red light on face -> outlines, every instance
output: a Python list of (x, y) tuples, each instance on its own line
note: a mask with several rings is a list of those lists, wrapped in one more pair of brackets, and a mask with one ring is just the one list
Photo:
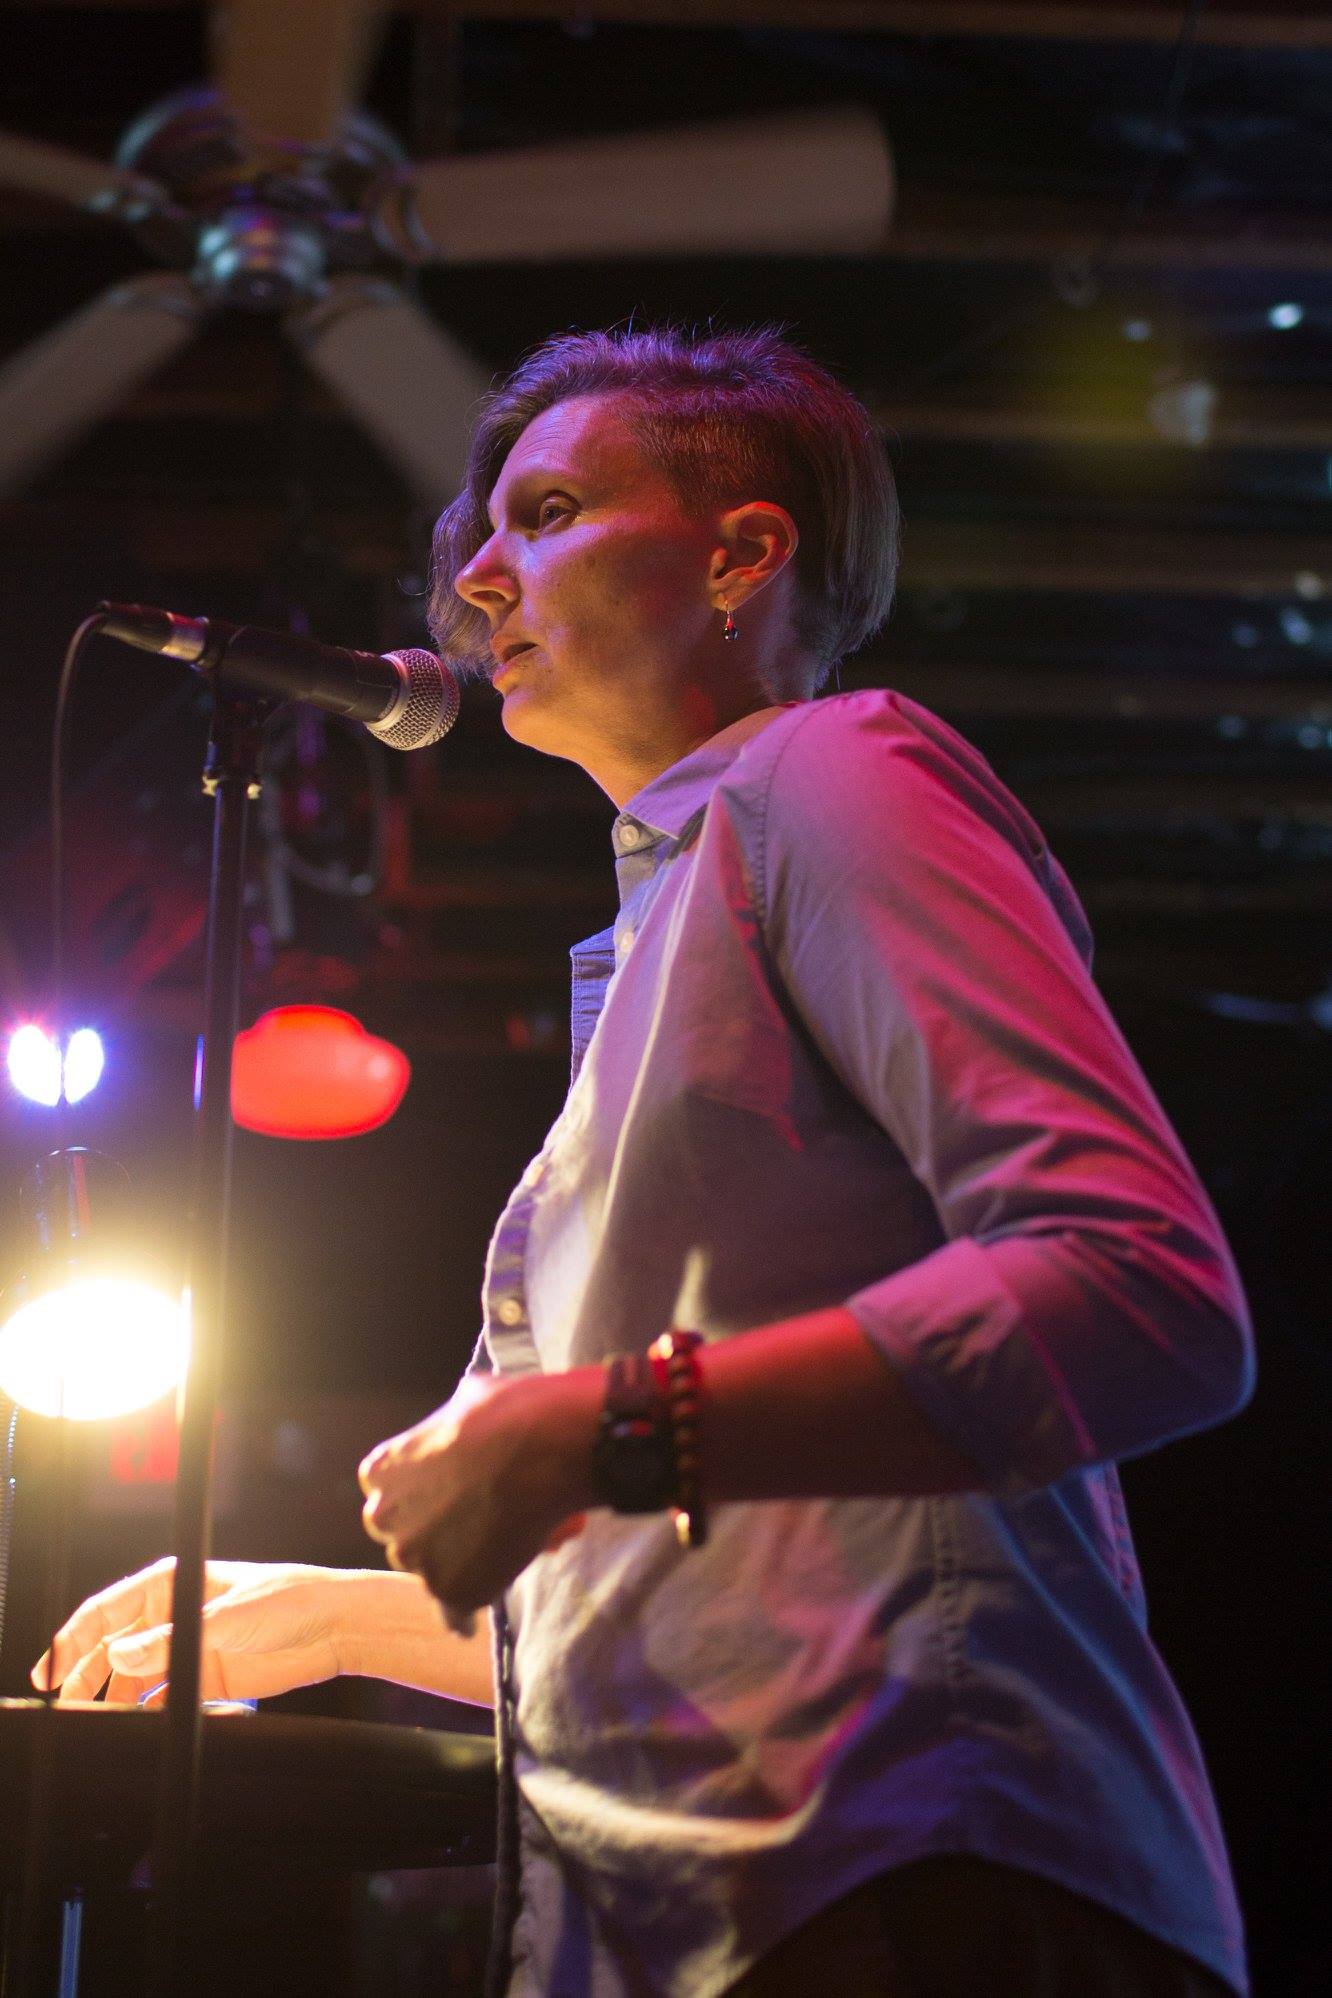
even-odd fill
[(372, 1036), (350, 1013), (320, 1006), (289, 1006), (271, 1010), (236, 1038), (232, 1077), (232, 1114), (242, 1127), (268, 1135), (303, 1140), (342, 1138), (367, 1132), (386, 1122), (399, 1105), (411, 1075), (408, 1058), (391, 1043)]

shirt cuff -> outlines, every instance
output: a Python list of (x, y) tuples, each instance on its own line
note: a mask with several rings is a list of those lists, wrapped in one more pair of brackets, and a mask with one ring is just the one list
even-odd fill
[(1096, 1457), (1093, 1440), (1024, 1324), (1024, 1309), (981, 1243), (962, 1236), (846, 1299), (846, 1307), (890, 1364), (933, 1427), (981, 1469), (987, 1490), (1001, 1497), (1018, 1496), (1053, 1483)]

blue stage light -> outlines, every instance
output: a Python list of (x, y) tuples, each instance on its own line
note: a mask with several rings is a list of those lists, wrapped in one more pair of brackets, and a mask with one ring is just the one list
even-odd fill
[(85, 1027), (75, 1031), (69, 1040), (64, 1060), (64, 1087), (67, 1100), (72, 1104), (84, 1099), (97, 1085), (103, 1072), (105, 1061), (103, 1045), (97, 1031)]

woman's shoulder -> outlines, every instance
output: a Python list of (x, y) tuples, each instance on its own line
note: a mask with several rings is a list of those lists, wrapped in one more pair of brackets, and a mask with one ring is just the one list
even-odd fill
[(871, 687), (789, 704), (745, 746), (728, 775), (728, 788), (769, 788), (779, 772), (793, 784), (804, 771), (816, 777), (863, 763), (882, 766), (904, 753), (919, 760), (951, 765), (959, 772), (997, 783), (983, 754), (942, 718), (894, 687)]
[(994, 771), (982, 752), (944, 719), (895, 688), (867, 688), (790, 706), (749, 743), (727, 777), (728, 802), (738, 823), (768, 858), (775, 847), (792, 846), (810, 854), (826, 848), (844, 854), (868, 841), (881, 849), (930, 845), (943, 828), (980, 822), (1032, 861), (1046, 861), (1045, 839), (1031, 814)]
[(1091, 937), (1086, 917), (1065, 873), (1050, 853), (1039, 825), (974, 744), (934, 712), (894, 688), (868, 688), (791, 706), (749, 743), (730, 775), (728, 809), (767, 897), (769, 880), (779, 871), (838, 877), (943, 864), (944, 855), (963, 855), (973, 871), (996, 863), (1007, 847), (1038, 878), (1083, 958), (1090, 962)]

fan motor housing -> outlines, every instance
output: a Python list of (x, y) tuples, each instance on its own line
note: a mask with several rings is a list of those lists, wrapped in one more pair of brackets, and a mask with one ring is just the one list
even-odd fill
[(357, 207), (367, 187), (404, 166), (407, 157), (394, 134), (363, 110), (347, 115), (332, 143), (318, 147), (251, 135), (215, 86), (198, 86), (171, 94), (143, 112), (126, 131), (117, 148), (116, 161), (121, 166), (162, 183), (184, 202), (269, 183), (276, 177), (287, 183), (293, 195), (316, 206)]
[(201, 229), (194, 281), (217, 303), (258, 311), (278, 310), (318, 294), (328, 265), (324, 239), (317, 226), (260, 204), (233, 208)]
[[(178, 221), (193, 220), (194, 280), (213, 302), (255, 310), (279, 310), (317, 295), (329, 270), (368, 267), (383, 259), (366, 217), (372, 193), (402, 170), (406, 156), (392, 133), (362, 111), (346, 117), (333, 143), (317, 147), (251, 135), (216, 88), (202, 86), (173, 94), (146, 110), (127, 131), (117, 150), (117, 164), (167, 189)], [(175, 263), (187, 245), (152, 240), (149, 245)]]

